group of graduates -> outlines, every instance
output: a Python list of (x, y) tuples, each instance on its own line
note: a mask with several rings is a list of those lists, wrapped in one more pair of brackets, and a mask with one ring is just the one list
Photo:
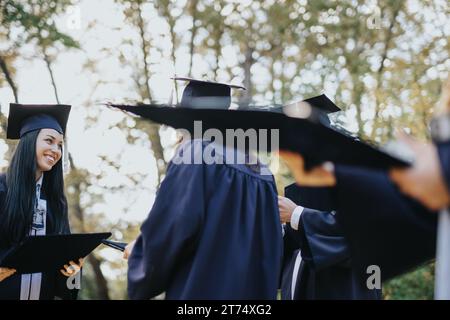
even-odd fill
[[(285, 189), (285, 197), (278, 196), (274, 176), (261, 173), (269, 169), (262, 164), (234, 163), (225, 160), (230, 153), (237, 157), (242, 151), (225, 146), (215, 146), (215, 157), (224, 160), (206, 164), (182, 161), (188, 155), (193, 159), (216, 142), (183, 138), (170, 164), (147, 219), (142, 223), (140, 236), (126, 247), (124, 256), (128, 261), (128, 294), (130, 299), (150, 299), (164, 292), (167, 299), (277, 299), (281, 287), (281, 299), (381, 299), (381, 287), (368, 286), (368, 266), (378, 266), (383, 281), (403, 273), (433, 258), (436, 251), (437, 216), (434, 211), (450, 206), (450, 136), (443, 135), (437, 144), (424, 144), (408, 139), (408, 143), (417, 156), (412, 167), (387, 171), (337, 164), (320, 165), (305, 171), (302, 154), (284, 151), (279, 152), (291, 170), (296, 182)], [(6, 174), (0, 177), (0, 257), (27, 236), (70, 233), (61, 162), (64, 137), (70, 106), (43, 106), (10, 104), (7, 138), (20, 139)], [(69, 261), (61, 270), (31, 274), (18, 274), (12, 269), (0, 267), (0, 299), (75, 299), (77, 292), (66, 287), (69, 266), (79, 267), (82, 262)], [(197, 98), (206, 92), (227, 90), (225, 96), (229, 95), (229, 87), (221, 84), (197, 81), (191, 81), (184, 93), (181, 108), (198, 106)], [(438, 121), (450, 123), (448, 116), (441, 116)], [(227, 96), (219, 107), (229, 107)]]

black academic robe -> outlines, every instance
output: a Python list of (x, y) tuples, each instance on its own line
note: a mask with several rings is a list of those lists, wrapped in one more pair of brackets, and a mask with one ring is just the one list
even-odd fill
[(448, 189), (449, 191), (450, 189), (450, 141), (446, 142), (437, 144), (439, 158), (441, 166), (441, 170)]
[[(68, 300), (71, 299), (76, 299), (78, 293), (77, 289), (68, 290), (66, 283), (67, 279), (68, 278), (61, 274), (59, 270), (55, 270), (54, 272), (44, 272), (42, 276), (40, 294), (40, 300), (51, 300), (57, 298)], [(16, 274), (13, 275), (0, 282), (0, 300), (20, 300), (21, 280), (21, 274)], [(0, 177), (0, 219), (2, 219), (7, 188), (4, 173)], [(53, 234), (52, 225), (53, 227), (53, 214), (49, 206), (47, 204), (47, 209), (46, 234)], [(5, 254), (12, 248), (6, 244), (4, 239), (0, 235), (0, 256)], [(45, 200), (45, 190), (42, 190), (40, 198)], [(65, 233), (70, 233), (70, 229), (68, 227)], [(69, 225), (67, 220), (66, 226)]]
[[(294, 184), (285, 188), (285, 196), (297, 204), (305, 207), (300, 217), (298, 230), (293, 230), (288, 223), (285, 228), (284, 245), (284, 262), (282, 280), (282, 299), (290, 300), (315, 299), (381, 299), (381, 290), (367, 288), (366, 281), (362, 281), (350, 263), (351, 259), (349, 247), (340, 227), (335, 218), (332, 201), (330, 197), (332, 189), (328, 188), (313, 188), (299, 187)], [(295, 262), (299, 249), (301, 250), (302, 261), (299, 268), (293, 298), (291, 289)], [(310, 207), (320, 209), (315, 210)]]
[(141, 227), (141, 231), (128, 262), (128, 294), (131, 299), (148, 299), (166, 291), (166, 299), (276, 299), (282, 255), (282, 239), (277, 200), (277, 194), (273, 176), (258, 174), (253, 167), (237, 164), (175, 164), (174, 162), (188, 152), (199, 153), (208, 144), (194, 139), (183, 144), (168, 167), (166, 176), (161, 185), (149, 215)]
[(427, 209), (416, 201), (402, 194), (399, 190), (390, 180), (386, 172), (379, 171), (341, 165), (336, 165), (335, 172), (337, 183), (334, 195), (337, 212), (336, 217), (349, 244), (353, 264), (364, 280), (370, 275), (367, 268), (372, 265), (379, 266), (381, 273), (381, 279), (385, 280), (406, 272), (434, 258), (436, 249), (437, 215)]

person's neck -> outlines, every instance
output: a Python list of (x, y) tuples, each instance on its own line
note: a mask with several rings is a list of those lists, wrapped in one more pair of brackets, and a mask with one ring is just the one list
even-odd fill
[(35, 180), (37, 183), (43, 174), (43, 172), (41, 171), (36, 171), (36, 180)]

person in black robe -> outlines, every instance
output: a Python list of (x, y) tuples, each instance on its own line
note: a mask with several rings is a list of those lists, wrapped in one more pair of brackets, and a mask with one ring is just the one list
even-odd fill
[[(7, 139), (20, 139), (6, 174), (0, 175), (0, 258), (27, 236), (35, 236), (53, 234), (66, 234), (70, 233), (67, 211), (67, 203), (64, 193), (62, 167), (61, 161), (63, 137), (71, 106), (48, 106), (11, 104), (8, 122)], [(61, 266), (63, 272), (58, 271), (27, 274), (19, 274), (10, 268), (0, 267), (0, 300), (11, 299), (16, 300), (59, 299), (72, 299), (76, 298), (78, 290), (68, 288), (67, 283), (67, 278), (64, 274), (73, 275), (68, 268)], [(78, 270), (81, 268), (74, 261), (67, 263)]]
[[(273, 176), (267, 174), (267, 168), (261, 164), (241, 163), (228, 159), (247, 158), (248, 153), (210, 141), (185, 139), (168, 165), (167, 172), (148, 217), (141, 227), (141, 232), (134, 245), (127, 248), (130, 252), (128, 264), (128, 294), (131, 299), (149, 299), (165, 292), (166, 299), (276, 299), (282, 256), (282, 232), (279, 219), (276, 188)], [(190, 83), (184, 92), (181, 107), (203, 107), (202, 98), (207, 90), (206, 106), (226, 109), (230, 103), (230, 88), (226, 85), (189, 79)], [(203, 157), (206, 153), (211, 154), (215, 160), (207, 164)]]
[[(331, 195), (332, 190), (328, 188), (318, 188), (300, 187), (293, 184), (285, 188), (286, 197), (303, 207), (296, 207), (290, 219), (291, 222), (286, 224), (284, 239), (284, 262), (281, 291), (282, 299), (291, 300), (316, 299), (381, 299), (381, 290), (367, 287), (366, 281), (362, 281), (352, 266), (349, 246), (335, 217)], [(296, 210), (301, 209), (300, 217), (295, 217)]]
[[(297, 182), (307, 185), (336, 186), (335, 200), (337, 206), (341, 208), (337, 217), (350, 243), (354, 261), (363, 274), (365, 267), (371, 264), (380, 265), (383, 278), (386, 279), (405, 272), (434, 258), (436, 254), (437, 222), (436, 210), (442, 210), (441, 218), (446, 217), (450, 201), (450, 77), (443, 85), (441, 99), (435, 110), (437, 114), (430, 123), (430, 134), (434, 143), (423, 143), (403, 134), (399, 136), (401, 142), (407, 146), (414, 158), (413, 164), (407, 168), (391, 168), (388, 173), (381, 171), (338, 165), (333, 172), (317, 167), (305, 175), (302, 157), (288, 153), (284, 155), (296, 177)], [(443, 219), (439, 226), (444, 235), (448, 232), (448, 219)], [(445, 237), (440, 237), (440, 251), (442, 255), (445, 250)]]
[(408, 147), (414, 156), (414, 161), (413, 165), (407, 168), (392, 168), (390, 171), (390, 177), (399, 187), (402, 192), (416, 199), (431, 210), (441, 210), (450, 207), (450, 118), (450, 75), (445, 83), (443, 82), (441, 98), (435, 109), (436, 114), (430, 122), (430, 134), (434, 143), (425, 143), (414, 139), (404, 134), (399, 136), (400, 140)]
[(298, 183), (319, 186), (333, 186), (332, 198), (336, 209), (336, 218), (349, 245), (353, 266), (361, 279), (367, 279), (371, 274), (372, 267), (379, 268), (381, 281), (384, 281), (408, 271), (429, 261), (435, 257), (436, 245), (437, 218), (425, 207), (416, 201), (402, 194), (389, 178), (388, 173), (383, 171), (344, 165), (337, 165), (330, 171), (330, 166), (313, 168), (310, 172), (305, 172), (303, 166), (303, 159), (300, 155), (289, 152), (281, 152), (283, 157), (292, 171)]
[(350, 246), (354, 260), (363, 275), (367, 277), (368, 269), (371, 265), (380, 267), (382, 280), (386, 280), (406, 272), (433, 259), (436, 251), (437, 216), (418, 202), (404, 195), (400, 191), (390, 180), (386, 172), (343, 166), (336, 166), (335, 172), (337, 181), (335, 198), (338, 209), (337, 219), (343, 228), (345, 236), (349, 239)]
[(183, 144), (170, 164), (150, 213), (141, 228), (141, 232), (131, 253), (128, 264), (128, 294), (131, 299), (148, 299), (166, 291), (166, 299), (276, 299), (277, 291), (277, 279), (281, 266), (282, 245), (281, 226), (278, 215), (276, 187), (272, 176), (261, 174), (245, 164), (174, 164), (186, 153), (202, 152), (209, 144), (200, 140), (190, 140)]

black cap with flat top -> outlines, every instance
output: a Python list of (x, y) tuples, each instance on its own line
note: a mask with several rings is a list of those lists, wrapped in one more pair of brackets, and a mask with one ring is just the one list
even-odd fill
[(49, 105), (21, 104), (11, 103), (8, 117), (7, 136), (8, 139), (20, 139), (25, 134), (32, 131), (46, 128), (55, 130), (64, 135), (65, 133), (71, 106), (69, 105)]
[[(308, 98), (304, 100), (291, 103), (287, 104), (283, 106), (284, 113), (286, 113), (289, 115), (286, 111), (296, 114), (301, 115), (306, 113), (304, 112), (309, 112), (309, 116), (314, 116), (317, 120), (327, 127), (331, 127), (331, 123), (329, 119), (328, 115), (334, 113), (341, 111), (341, 109), (328, 98), (325, 94), (321, 94), (321, 95)], [(311, 110), (312, 107), (315, 110)]]
[(301, 102), (305, 103), (305, 102), (319, 109), (328, 114), (338, 112), (342, 110), (334, 103), (324, 94), (320, 94), (322, 95), (315, 96), (301, 101)]
[(106, 239), (112, 235), (108, 232), (106, 233), (93, 233), (79, 234), (57, 235), (33, 236), (28, 236), (18, 245), (9, 250), (6, 254), (0, 257), (0, 267), (12, 268), (17, 270), (17, 273), (32, 273), (50, 271), (56, 271), (62, 269), (64, 265), (69, 263), (69, 261), (73, 261), (77, 263), (79, 258), (84, 258)]
[[(201, 121), (202, 134), (209, 129), (218, 129), (226, 138), (226, 129), (241, 129), (245, 130), (252, 129), (279, 129), (279, 149), (283, 149), (301, 153), (305, 157), (306, 167), (310, 167), (326, 161), (342, 164), (364, 166), (372, 168), (385, 169), (392, 167), (403, 167), (411, 165), (411, 160), (401, 155), (394, 155), (387, 150), (383, 150), (371, 144), (354, 138), (323, 124), (320, 119), (324, 112), (307, 104), (303, 109), (298, 109), (297, 106), (281, 109), (277, 105), (273, 113), (270, 108), (254, 107), (236, 110), (200, 109), (167, 107), (151, 105), (142, 105), (136, 106), (111, 104), (111, 106), (156, 122), (174, 127), (176, 129), (184, 129), (194, 134), (194, 121)], [(271, 152), (278, 146), (271, 144), (271, 136), (268, 132), (266, 144)]]
[(183, 92), (180, 107), (189, 108), (197, 108), (202, 109), (206, 108), (217, 109), (228, 109), (231, 104), (231, 89), (239, 89), (246, 90), (243, 86), (208, 81), (195, 79), (187, 77), (175, 77), (174, 80), (179, 81), (187, 81), (188, 83)]

